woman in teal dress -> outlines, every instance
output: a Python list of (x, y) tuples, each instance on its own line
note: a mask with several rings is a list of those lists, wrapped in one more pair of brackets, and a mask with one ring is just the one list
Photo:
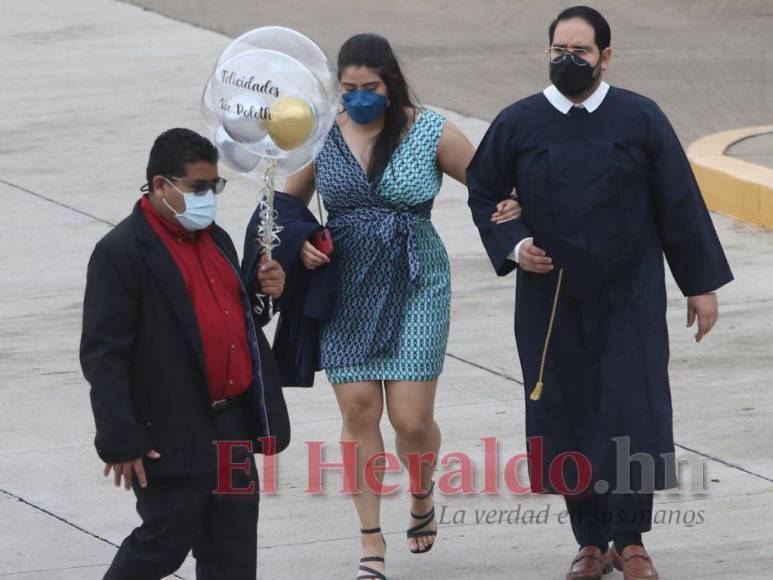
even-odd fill
[[(451, 291), (447, 252), (430, 220), (430, 212), (444, 173), (462, 182), (475, 150), (465, 136), (437, 112), (415, 106), (395, 56), (386, 38), (366, 33), (350, 38), (339, 51), (338, 68), (344, 106), (313, 165), (287, 180), (286, 191), (308, 203), (316, 189), (324, 202), (338, 262), (337, 296), (333, 316), (321, 331), (321, 364), (334, 388), (343, 419), (342, 441), (359, 441), (356, 470), (359, 493), (352, 496), (361, 524), (363, 554), (357, 579), (383, 579), (385, 544), (380, 528), (380, 494), (366, 485), (365, 466), (369, 458), (385, 450), (379, 425), (385, 401), (389, 419), (395, 430), (397, 454), (407, 468), (409, 456), (433, 458), (418, 469), (409, 470), (412, 502), (407, 538), (410, 552), (423, 553), (433, 548), (437, 527), (434, 516), (432, 476), (440, 446), (441, 434), (433, 416), (437, 379), (441, 375), (448, 337)], [(307, 269), (323, 268), (330, 260), (307, 241), (301, 251), (301, 260)], [(499, 205), (491, 220), (499, 222), (517, 217), (520, 207), (509, 199)]]

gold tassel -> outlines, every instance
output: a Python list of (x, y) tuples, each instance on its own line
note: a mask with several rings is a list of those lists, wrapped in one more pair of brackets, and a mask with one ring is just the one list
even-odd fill
[(562, 267), (559, 272), (548, 328), (543, 349), (538, 381), (530, 396), (531, 401), (536, 401), (540, 399), (544, 388), (543, 378), (546, 361), (547, 352), (556, 314), (558, 300), (562, 282), (564, 271)]

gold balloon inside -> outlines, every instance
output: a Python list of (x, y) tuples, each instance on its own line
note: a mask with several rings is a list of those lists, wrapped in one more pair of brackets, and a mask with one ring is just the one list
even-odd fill
[(286, 96), (278, 98), (269, 108), (269, 119), (264, 122), (269, 134), (277, 146), (283, 150), (288, 151), (294, 150), (304, 144), (313, 132), (315, 120), (312, 108), (304, 99)]

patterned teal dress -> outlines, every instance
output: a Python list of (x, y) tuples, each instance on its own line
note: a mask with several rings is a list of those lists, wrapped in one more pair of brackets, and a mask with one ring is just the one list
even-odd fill
[(446, 120), (433, 110), (423, 110), (393, 155), (378, 185), (373, 186), (345, 142), (338, 126), (334, 125), (315, 163), (316, 187), (324, 202), (339, 264), (336, 304), (332, 318), (321, 330), (321, 363), (332, 384), (375, 380), (428, 381), (438, 377), (442, 371), (449, 328), (451, 290), (448, 257), (444, 246), (430, 220), (431, 207), (443, 181), (436, 159), (438, 143)]

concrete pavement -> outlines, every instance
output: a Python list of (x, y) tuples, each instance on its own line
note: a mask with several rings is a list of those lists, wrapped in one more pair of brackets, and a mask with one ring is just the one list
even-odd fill
[[(77, 358), (82, 296), (87, 259), (94, 243), (128, 212), (137, 197), (149, 148), (159, 131), (172, 126), (198, 127), (198, 96), (217, 54), (229, 41), (225, 36), (111, 0), (85, 0), (69, 4), (31, 0), (3, 3), (0, 24), (0, 60), (6, 73), (0, 97), (0, 173), (2, 278), (0, 376), (0, 522), (0, 579), (101, 579), (120, 541), (137, 522), (132, 495), (117, 490), (101, 476), (101, 465), (93, 449), (93, 422)], [(672, 330), (672, 379), (679, 453), (696, 452), (705, 462), (710, 482), (706, 493), (660, 494), (655, 507), (665, 515), (703, 512), (704, 522), (660, 523), (646, 539), (664, 579), (764, 579), (773, 565), (773, 461), (771, 450), (773, 308), (770, 234), (714, 215), (737, 279), (720, 293), (722, 319), (707, 341), (697, 346), (684, 326), (685, 302), (669, 279), (669, 320)], [(436, 416), (444, 435), (443, 451), (465, 451), (481, 466), (481, 437), (497, 436), (503, 461), (523, 450), (523, 393), (512, 331), (513, 279), (494, 277), (467, 212), (464, 188), (448, 179), (435, 207), (434, 220), (451, 256), (453, 283), (452, 328)], [(561, 578), (575, 548), (568, 527), (557, 522), (562, 503), (550, 497), (498, 495), (437, 496), (438, 511), (446, 514), (437, 546), (429, 556), (413, 557), (402, 546), (409, 507), (403, 494), (384, 500), (383, 521), (389, 547), (386, 564), (391, 578)], [(340, 479), (329, 476), (326, 497), (305, 495), (305, 441), (320, 440), (330, 444), (328, 460), (336, 460), (340, 421), (332, 393), (322, 374), (315, 389), (286, 391), (294, 428), (294, 445), (279, 457), (279, 495), (262, 498), (259, 554), (260, 578), (352, 577), (358, 555), (357, 524), (349, 499), (336, 493)], [(239, 243), (255, 201), (253, 185), (224, 172), (232, 182), (222, 201), (219, 220)], [(476, 523), (476, 511), (516, 509), (551, 510), (547, 523)], [(448, 112), (473, 140), (481, 138), (486, 122)], [(718, 113), (723, 124), (749, 114), (749, 108), (729, 106)], [(190, 559), (179, 573), (182, 578), (195, 578)], [(407, 18), (422, 7), (400, 2)], [(384, 421), (388, 449), (394, 450), (388, 421)], [(423, 101), (444, 104), (430, 90)]]
[(598, 0), (583, 2), (564, 0), (324, 0), (313, 3), (313, 10), (307, 0), (284, 0), (277, 2), (246, 0), (127, 0), (134, 4), (234, 37), (243, 32), (266, 23), (289, 26), (307, 32), (334, 58), (345, 39), (358, 32), (379, 32), (391, 40), (410, 82), (421, 101), (490, 121), (503, 107), (544, 87), (547, 83), (547, 29), (551, 20), (564, 8), (576, 3), (593, 5), (607, 17), (612, 30), (613, 58), (608, 77), (612, 83), (653, 97), (665, 111), (685, 144), (703, 135), (734, 128), (769, 123), (773, 116), (773, 58), (768, 50), (773, 19), (773, 4), (768, 0)]
[(773, 134), (770, 133), (753, 137), (739, 142), (731, 146), (727, 152), (728, 155), (753, 163), (766, 166), (773, 169)]

